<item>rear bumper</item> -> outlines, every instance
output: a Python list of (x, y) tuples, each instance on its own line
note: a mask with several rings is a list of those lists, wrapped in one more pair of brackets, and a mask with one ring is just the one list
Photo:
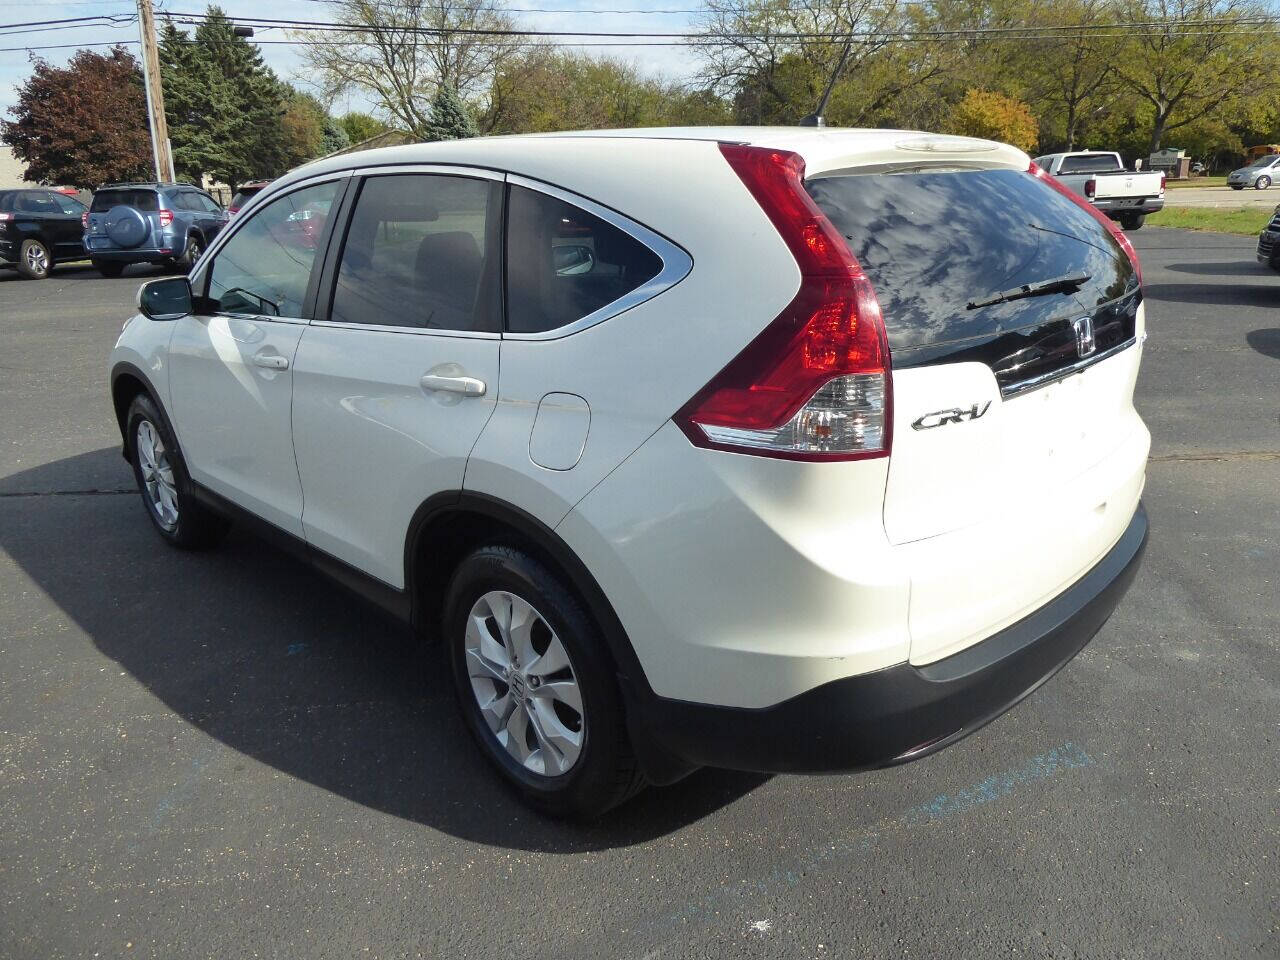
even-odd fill
[(1136, 575), (1148, 538), (1148, 520), (1141, 504), (1116, 545), (1076, 583), (1024, 619), (964, 651), (921, 667), (902, 663), (873, 672), (833, 681), (773, 706), (757, 709), (712, 706), (651, 696), (630, 698), (642, 730), (660, 750), (689, 764), (765, 772), (821, 773), (890, 766), (933, 753), (980, 728), (1032, 693), (1067, 663), (1090, 641), (1115, 609)]
[(1164, 198), (1143, 198), (1140, 203), (1126, 203), (1120, 200), (1099, 200), (1094, 202), (1096, 208), (1114, 218), (1124, 214), (1150, 214), (1160, 211), (1164, 205)]

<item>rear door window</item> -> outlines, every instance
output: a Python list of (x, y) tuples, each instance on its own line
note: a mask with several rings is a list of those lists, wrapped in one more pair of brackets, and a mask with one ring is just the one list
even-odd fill
[(335, 322), (425, 329), (498, 332), (499, 269), (493, 240), (500, 231), (501, 186), (491, 180), (431, 174), (409, 174), (371, 177), (363, 185), (348, 228), (337, 277), (329, 319)]
[(622, 229), (566, 201), (515, 185), (510, 187), (507, 244), (507, 329), (514, 333), (539, 333), (567, 326), (602, 309), (656, 277), (662, 271), (663, 261), (655, 252)]
[[(928, 362), (966, 342), (984, 340), (1050, 321), (1075, 318), (1137, 288), (1132, 265), (1106, 227), (1084, 209), (1023, 170), (927, 171), (814, 178), (805, 186), (844, 237), (873, 284), (880, 303), (896, 366)], [(970, 306), (1022, 285), (1056, 278), (1088, 275), (1077, 290), (983, 306)], [(1012, 349), (1017, 337), (1006, 337)]]
[(15, 207), (16, 211), (31, 214), (53, 216), (61, 215), (61, 209), (52, 196), (44, 192), (32, 191), (27, 191), (19, 194)]
[(92, 199), (91, 212), (106, 212), (116, 206), (122, 205), (129, 206), (144, 212), (153, 212), (159, 209), (156, 190), (142, 189), (99, 190)]

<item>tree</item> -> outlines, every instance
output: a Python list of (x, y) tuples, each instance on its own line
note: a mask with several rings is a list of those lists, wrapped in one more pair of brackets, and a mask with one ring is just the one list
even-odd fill
[(458, 94), (451, 85), (441, 84), (433, 98), (425, 132), (425, 139), (429, 141), (464, 139), (480, 136), (479, 131)]
[(289, 155), (282, 125), (288, 90), (264, 64), (259, 49), (234, 33), (232, 24), (217, 6), (210, 6), (192, 38), (167, 23), (162, 34), (160, 53), (168, 119), (176, 167), (191, 179), (209, 175), (234, 187), (247, 180), (276, 177), (295, 160)]
[(17, 103), (8, 110), (14, 120), (0, 120), (0, 139), (13, 148), (15, 156), (26, 164), (26, 177), (37, 182), (63, 184), (91, 190), (105, 182), (147, 178), (153, 164), (141, 72), (135, 59), (120, 46), (103, 53), (79, 50), (65, 68), (54, 67), (39, 58), (32, 61), (32, 74), (18, 90)]
[(323, 120), (322, 141), (323, 155), (327, 155), (346, 148), (351, 145), (351, 141), (344, 128), (336, 119), (326, 113)]
[(303, 44), (302, 54), (317, 82), (323, 99), (329, 101), (352, 89), (365, 93), (398, 126), (419, 137), (426, 138), (431, 100), (441, 87), (449, 86), (465, 99), (484, 94), (496, 70), (520, 48), (511, 37), (482, 32), (512, 29), (512, 20), (495, 10), (492, 0), (335, 0), (335, 21), (352, 28), (335, 37), (316, 32), (298, 33), (295, 38)]
[(1207, 118), (1221, 118), (1241, 109), (1248, 100), (1274, 97), (1278, 86), (1274, 77), (1275, 56), (1280, 52), (1274, 22), (1239, 25), (1239, 18), (1265, 16), (1266, 9), (1250, 0), (1122, 0), (1121, 15), (1126, 20), (1160, 22), (1136, 31), (1118, 59), (1115, 70), (1128, 89), (1145, 102), (1149, 123), (1148, 152), (1158, 151), (1166, 135)]
[(1025, 103), (996, 92), (970, 89), (954, 110), (947, 129), (952, 133), (1004, 142), (1030, 152), (1037, 144), (1038, 132), (1036, 120)]
[(388, 130), (387, 125), (380, 120), (368, 114), (357, 112), (349, 112), (336, 120), (338, 124), (346, 134), (350, 144), (358, 144)]
[(290, 88), (281, 122), (285, 158), (288, 165), (293, 166), (300, 164), (326, 153), (324, 139), (324, 123), (328, 116), (316, 98), (308, 94)]

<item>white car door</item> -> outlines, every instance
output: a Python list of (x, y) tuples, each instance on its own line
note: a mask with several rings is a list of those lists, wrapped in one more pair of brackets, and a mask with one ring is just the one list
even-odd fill
[(308, 319), (308, 297), (324, 236), (327, 213), (348, 178), (340, 177), (295, 189), (263, 206), (241, 223), (196, 280), (196, 312), (177, 321), (170, 344), (170, 406), (173, 420), (192, 479), (290, 533), (302, 537), (302, 496), (291, 436), (292, 361)]
[(404, 536), (417, 506), (437, 492), (461, 490), (468, 455), (494, 409), (498, 386), (501, 316), (502, 177), (461, 168), (403, 169), (369, 176), (359, 185), (343, 244), (331, 250), (315, 318), (302, 337), (294, 364), (293, 439), (305, 503), (302, 517), (306, 540), (313, 546), (397, 588), (404, 587)]

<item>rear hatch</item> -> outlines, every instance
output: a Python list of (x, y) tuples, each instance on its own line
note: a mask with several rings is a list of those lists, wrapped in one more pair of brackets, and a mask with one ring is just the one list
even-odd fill
[(98, 190), (94, 195), (88, 215), (85, 244), (90, 251), (148, 249), (161, 246), (161, 219), (159, 197), (156, 190), (145, 188), (114, 188)]
[[(912, 585), (912, 661), (937, 659), (998, 628), (1074, 580), (1118, 538), (1137, 492), (1117, 490), (1132, 481), (1135, 433), (1146, 434), (1131, 405), (1142, 294), (1134, 266), (1109, 230), (1088, 211), (1022, 169), (974, 169), (959, 165), (813, 177), (805, 185), (839, 230), (871, 280), (881, 305), (892, 355), (894, 418), (893, 444), (884, 507), (884, 528), (894, 544), (919, 544)], [(1025, 296), (1048, 281), (1052, 292)], [(1120, 468), (1107, 461), (1123, 449)]]

